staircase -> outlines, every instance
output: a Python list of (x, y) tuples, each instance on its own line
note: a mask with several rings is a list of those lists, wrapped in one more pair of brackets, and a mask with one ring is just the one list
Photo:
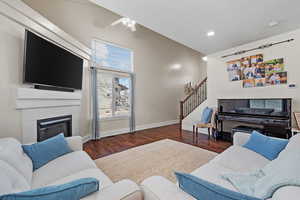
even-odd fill
[(202, 103), (207, 99), (207, 77), (202, 81), (200, 82), (192, 93), (187, 96), (181, 101), (180, 102), (180, 133), (182, 133), (182, 122), (184, 118), (185, 118), (192, 112)]

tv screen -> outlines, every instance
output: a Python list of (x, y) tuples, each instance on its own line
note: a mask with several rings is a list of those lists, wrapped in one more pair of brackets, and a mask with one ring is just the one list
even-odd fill
[(62, 87), (76, 89), (81, 89), (82, 87), (83, 60), (79, 57), (60, 47), (50, 42), (27, 30), (26, 30), (24, 66), (24, 83), (30, 83)]

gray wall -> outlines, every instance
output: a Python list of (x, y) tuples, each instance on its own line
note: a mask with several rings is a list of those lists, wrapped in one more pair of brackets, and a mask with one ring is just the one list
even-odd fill
[[(134, 68), (136, 75), (136, 121), (137, 125), (145, 125), (155, 123), (168, 121), (177, 119), (179, 114), (179, 101), (183, 96), (183, 87), (186, 82), (202, 80), (206, 75), (206, 65), (202, 61), (200, 53), (171, 40), (152, 31), (142, 26), (138, 26), (136, 32), (132, 32), (121, 25), (113, 27), (109, 25), (121, 16), (119, 16), (101, 7), (95, 5), (85, 0), (24, 0), (24, 2), (64, 30), (89, 47), (92, 39), (95, 38), (107, 41), (132, 49), (134, 52)], [(103, 127), (107, 130), (119, 128), (124, 128), (124, 123), (109, 121)], [(90, 91), (84, 91), (85, 97), (89, 97)], [(174, 66), (180, 65), (182, 69), (175, 69)], [(89, 99), (84, 99), (85, 104), (89, 102)], [(89, 76), (88, 72), (85, 76)], [(88, 133), (81, 133), (84, 135)], [(89, 79), (89, 77), (84, 78)]]
[(22, 79), (22, 70), (23, 54), (24, 32), (24, 28), (11, 21), (4, 17), (0, 15), (0, 78), (0, 137), (14, 137), (21, 140), (21, 113), (16, 110), (16, 92), (17, 88), (21, 87)]

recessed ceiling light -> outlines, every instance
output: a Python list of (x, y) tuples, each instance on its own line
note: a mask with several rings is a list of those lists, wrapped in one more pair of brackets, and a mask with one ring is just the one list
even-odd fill
[(213, 31), (209, 31), (208, 33), (207, 31), (207, 36), (210, 37), (215, 35), (215, 32)]
[(274, 21), (269, 22), (268, 26), (269, 25), (271, 27), (277, 26), (279, 23), (279, 22), (272, 20)]
[(208, 60), (207, 56), (203, 57), (202, 58), (203, 61), (207, 61)]

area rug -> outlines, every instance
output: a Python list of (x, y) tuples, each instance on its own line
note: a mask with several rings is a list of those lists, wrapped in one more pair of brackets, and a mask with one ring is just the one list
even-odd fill
[(189, 173), (193, 171), (213, 159), (217, 154), (213, 152), (199, 148), (194, 146), (171, 140), (166, 139), (160, 141), (140, 146), (118, 153), (98, 159), (95, 161), (98, 167), (115, 182), (125, 179), (131, 179), (137, 183), (141, 183), (145, 179), (151, 176), (156, 176), (154, 175), (162, 176), (173, 182), (177, 182), (174, 175), (174, 171), (184, 172)]

